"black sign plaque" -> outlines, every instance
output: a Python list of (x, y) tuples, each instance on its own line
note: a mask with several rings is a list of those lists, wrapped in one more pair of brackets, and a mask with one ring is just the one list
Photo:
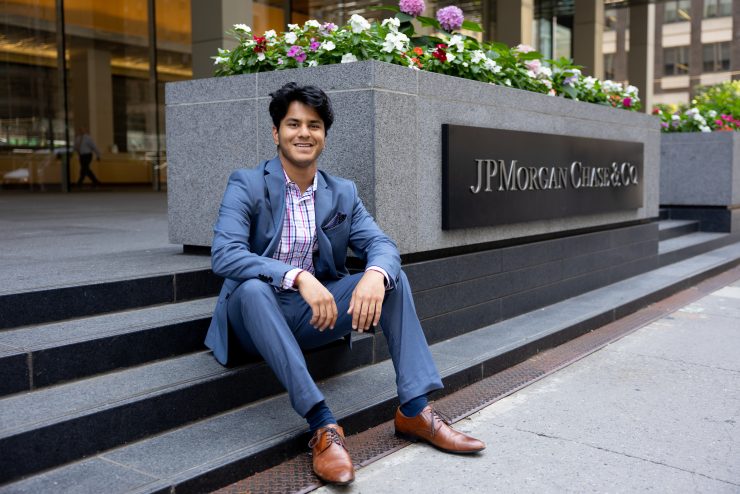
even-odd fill
[(442, 228), (446, 230), (498, 225), (639, 208), (643, 203), (644, 147), (642, 143), (442, 124)]

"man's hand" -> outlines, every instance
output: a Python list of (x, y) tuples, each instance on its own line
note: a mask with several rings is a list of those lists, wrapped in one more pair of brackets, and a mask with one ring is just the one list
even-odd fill
[(303, 271), (298, 274), (293, 284), (298, 290), (300, 294), (312, 310), (313, 315), (310, 324), (321, 332), (328, 328), (333, 329), (337, 319), (338, 313), (333, 295), (308, 271)]
[(361, 332), (368, 330), (371, 326), (376, 326), (379, 322), (385, 294), (385, 278), (380, 272), (373, 270), (367, 270), (354, 289), (347, 314), (352, 314), (352, 328)]

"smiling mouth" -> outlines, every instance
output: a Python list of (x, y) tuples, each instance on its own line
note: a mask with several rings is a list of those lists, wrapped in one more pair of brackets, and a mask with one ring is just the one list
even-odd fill
[(313, 147), (313, 145), (309, 143), (297, 143), (293, 145), (300, 148), (309, 148)]

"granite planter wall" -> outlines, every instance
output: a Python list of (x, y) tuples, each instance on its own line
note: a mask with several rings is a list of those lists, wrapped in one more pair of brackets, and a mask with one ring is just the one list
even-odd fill
[(722, 132), (698, 133), (673, 133), (663, 134), (661, 140), (660, 205), (670, 210), (670, 218), (695, 219), (702, 221), (702, 229), (710, 231), (740, 231), (740, 132)]
[[(166, 106), (168, 155), (168, 196), (170, 241), (184, 245), (207, 246), (211, 244), (212, 228), (229, 174), (238, 167), (254, 167), (259, 161), (275, 154), (268, 111), (269, 93), (290, 81), (318, 85), (329, 93), (337, 116), (319, 166), (328, 171), (354, 180), (367, 207), (384, 230), (397, 242), (402, 254), (408, 254), (654, 218), (658, 215), (660, 144), (659, 124), (656, 117), (553, 97), (371, 61), (303, 69), (171, 83), (166, 86)], [(441, 129), (442, 123), (638, 142), (645, 146), (643, 206), (638, 209), (499, 226), (446, 231), (441, 229)]]

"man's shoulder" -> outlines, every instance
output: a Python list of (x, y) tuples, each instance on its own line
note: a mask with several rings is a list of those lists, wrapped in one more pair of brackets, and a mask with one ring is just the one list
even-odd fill
[(354, 191), (356, 189), (356, 185), (352, 180), (342, 177), (330, 174), (322, 170), (318, 170), (322, 175), (326, 181), (327, 185), (332, 188), (341, 190), (345, 189)]

